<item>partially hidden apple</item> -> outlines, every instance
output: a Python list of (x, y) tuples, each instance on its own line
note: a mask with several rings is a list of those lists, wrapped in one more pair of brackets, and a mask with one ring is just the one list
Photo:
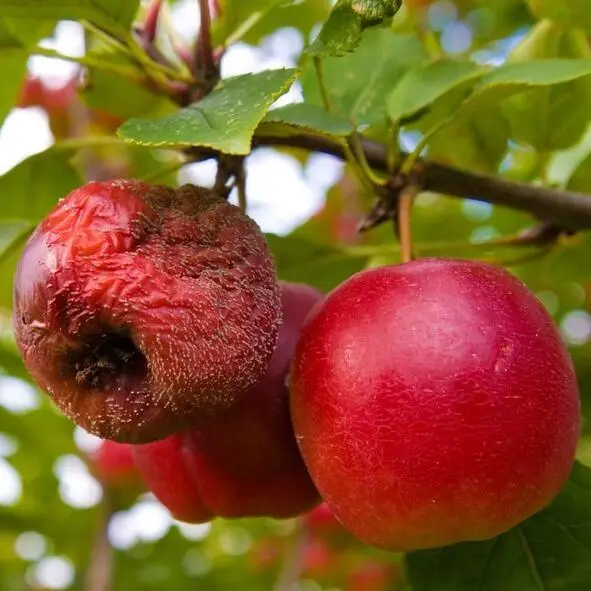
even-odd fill
[(301, 458), (290, 423), (288, 392), (286, 381), (295, 345), (306, 316), (323, 295), (313, 288), (306, 285), (281, 282), (283, 321), (279, 331), (278, 343), (264, 378), (246, 393), (236, 405), (213, 419), (183, 433), (173, 435), (163, 440), (133, 447), (135, 461), (149, 488), (177, 519), (190, 522), (206, 521), (215, 516), (233, 518), (261, 515), (278, 518), (287, 518), (306, 512), (319, 503), (320, 499)]
[(14, 323), (16, 339), (30, 374), (67, 416), (98, 437), (134, 443), (159, 439), (233, 406), (246, 390), (263, 377), (275, 346), (281, 317), (280, 295), (273, 262), (263, 235), (252, 220), (214, 193), (188, 184), (176, 189), (130, 180), (115, 180), (106, 182), (91, 182), (67, 195), (41, 223), (27, 243), (18, 266), (14, 284)]
[(579, 395), (571, 360), (555, 324), (538, 299), (515, 277), (499, 267), (471, 260), (425, 259), (359, 272), (336, 288), (308, 317), (295, 352), (291, 381), (291, 411), (297, 440), (310, 473), (320, 493), (341, 522), (359, 539), (384, 550), (407, 551), (491, 538), (509, 529), (549, 504), (566, 481), (573, 463), (579, 431)]
[(109, 440), (103, 440), (95, 451), (89, 455), (91, 470), (105, 487), (113, 489), (126, 489), (135, 492), (145, 489), (142, 479), (134, 463), (132, 450), (133, 446), (130, 444), (120, 443)]
[(351, 567), (347, 575), (344, 591), (396, 591), (402, 588), (402, 576), (398, 566), (394, 563), (381, 562), (370, 558), (366, 558)]
[(358, 539), (353, 536), (338, 520), (332, 510), (325, 501), (323, 502), (303, 517), (303, 523), (310, 535), (316, 537), (329, 541), (333, 546), (341, 548), (357, 544), (360, 544)]

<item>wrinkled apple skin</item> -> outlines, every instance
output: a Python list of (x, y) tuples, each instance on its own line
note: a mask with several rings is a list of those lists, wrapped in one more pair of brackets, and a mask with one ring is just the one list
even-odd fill
[(192, 523), (203, 523), (211, 520), (215, 516), (204, 503), (199, 494), (198, 483), (187, 468), (183, 451), (185, 443), (183, 435), (175, 434), (162, 440), (134, 446), (133, 455), (135, 464), (148, 488), (172, 514), (177, 519)]
[(211, 420), (182, 434), (175, 434), (164, 440), (133, 447), (135, 461), (149, 488), (176, 518), (186, 521), (208, 520), (212, 515), (229, 518), (263, 515), (278, 518), (288, 518), (305, 512), (319, 503), (320, 499), (301, 458), (291, 425), (286, 380), (295, 345), (306, 316), (323, 295), (310, 286), (281, 282), (283, 318), (277, 346), (269, 364), (266, 376), (231, 409)]
[(273, 263), (263, 236), (255, 223), (223, 199), (189, 184), (176, 190), (124, 179), (99, 183), (94, 181), (68, 194), (40, 224), (26, 246), (16, 272), (14, 295), (14, 322), (16, 338), (29, 372), (66, 415), (94, 435), (123, 442), (142, 442), (160, 438), (230, 407), (245, 390), (263, 377), (276, 342), (280, 316), (280, 296)]
[(579, 395), (570, 357), (551, 318), (533, 294), (508, 272), (484, 263), (458, 260), (426, 259), (402, 265), (377, 268), (358, 273), (335, 289), (308, 317), (298, 344), (292, 368), (291, 407), (295, 433), (307, 466), (318, 490), (339, 519), (357, 537), (371, 545), (387, 550), (408, 551), (497, 536), (549, 504), (565, 483), (573, 462), (579, 431)]

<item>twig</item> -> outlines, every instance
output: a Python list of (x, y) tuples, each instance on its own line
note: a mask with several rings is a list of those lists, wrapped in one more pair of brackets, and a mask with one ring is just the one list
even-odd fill
[(109, 591), (111, 579), (113, 558), (113, 550), (108, 538), (108, 528), (112, 513), (112, 508), (109, 496), (105, 488), (103, 495), (103, 499), (100, 506), (100, 513), (95, 536), (93, 543), (89, 567), (86, 573), (84, 587), (84, 591)]
[(411, 183), (405, 186), (400, 193), (398, 200), (397, 221), (397, 226), (399, 238), (401, 246), (401, 262), (405, 263), (410, 262), (413, 258), (411, 215), (412, 207), (415, 199), (419, 191), (419, 186)]
[[(527, 212), (542, 220), (548, 220), (563, 228), (574, 231), (591, 229), (591, 195), (515, 182), (501, 177), (474, 173), (427, 160), (418, 160), (417, 167), (421, 177), (423, 190), (436, 192), (459, 198), (468, 198), (503, 206)], [(253, 142), (254, 146), (287, 146), (334, 155), (342, 160), (346, 160), (343, 146), (339, 142), (317, 136), (304, 134), (287, 137), (273, 137), (256, 134)], [(361, 142), (368, 162), (374, 169), (388, 172), (388, 151), (386, 145), (364, 138)], [(201, 152), (203, 158), (212, 157), (213, 153)]]
[(243, 159), (240, 164), (236, 173), (236, 184), (238, 200), (238, 204), (241, 211), (245, 213), (247, 209), (246, 179), (246, 173)]
[(38, 55), (50, 58), (54, 58), (76, 63), (89, 68), (100, 69), (114, 73), (129, 79), (137, 83), (142, 84), (146, 83), (146, 78), (144, 74), (134, 69), (130, 68), (114, 63), (94, 58), (88, 55), (84, 56), (72, 56), (64, 54), (52, 49), (37, 46), (30, 52), (34, 55)]
[(209, 0), (199, 0), (200, 18), (200, 29), (196, 48), (197, 52), (195, 61), (199, 69), (203, 79), (214, 85), (219, 77), (219, 70), (214, 55), (211, 39), (211, 17), (209, 5)]
[(243, 165), (243, 157), (226, 155), (220, 155), (217, 160), (217, 169), (215, 181), (212, 190), (214, 193), (228, 199), (232, 188), (230, 181), (232, 178), (237, 179), (239, 175), (239, 172)]

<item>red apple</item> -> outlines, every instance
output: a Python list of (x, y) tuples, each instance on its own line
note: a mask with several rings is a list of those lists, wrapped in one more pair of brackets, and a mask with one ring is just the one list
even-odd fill
[(253, 570), (260, 572), (264, 572), (275, 568), (282, 563), (282, 549), (281, 545), (283, 540), (275, 536), (265, 536), (265, 537), (257, 539), (251, 550), (248, 554), (248, 563)]
[(62, 86), (52, 86), (47, 84), (42, 78), (36, 76), (34, 77), (28, 77), (25, 81), (22, 88), (18, 106), (24, 108), (34, 106), (39, 106), (46, 110), (50, 117), (62, 116), (66, 114), (76, 100), (78, 83), (78, 76), (67, 80)]
[(93, 471), (104, 484), (115, 485), (123, 484), (141, 479), (133, 461), (132, 446), (130, 445), (107, 440), (103, 440), (100, 444), (97, 450), (92, 453), (91, 456)]
[(366, 559), (352, 568), (348, 574), (345, 587), (345, 591), (394, 591), (399, 588), (401, 577), (394, 565), (386, 564), (370, 559)]
[[(299, 332), (309, 311), (324, 296), (307, 285), (282, 283), (281, 288), (284, 321), (280, 328), (278, 343), (263, 380), (253, 388), (231, 409), (198, 427), (166, 439), (134, 447), (136, 463), (148, 486), (176, 518), (187, 521), (201, 521), (204, 506), (213, 515), (231, 518), (260, 515), (281, 518), (291, 517), (312, 509), (320, 500), (303, 463), (291, 427), (286, 379)], [(192, 516), (192, 503), (197, 507), (197, 517)]]
[(21, 90), (18, 106), (22, 108), (37, 106), (44, 109), (48, 116), (51, 130), (56, 138), (72, 137), (84, 131), (80, 127), (81, 111), (83, 121), (85, 111), (93, 133), (98, 134), (106, 132), (113, 133), (123, 122), (122, 118), (106, 111), (87, 108), (79, 99), (78, 95), (81, 85), (80, 76), (76, 74), (59, 86), (50, 84), (43, 78), (36, 76), (28, 76), (25, 80)]
[(334, 568), (338, 563), (338, 556), (335, 552), (323, 539), (311, 538), (306, 541), (303, 551), (302, 558), (302, 577), (320, 580), (325, 580), (330, 577)]
[(345, 527), (339, 522), (331, 508), (324, 502), (304, 516), (304, 521), (307, 528), (311, 535), (330, 541), (333, 545), (341, 547), (349, 545), (353, 542), (358, 542)]
[(118, 180), (100, 183), (94, 181), (71, 193), (44, 219), (29, 240), (17, 268), (14, 292), (14, 322), (16, 338), (29, 372), (63, 412), (92, 434), (126, 443), (159, 439), (231, 407), (265, 372), (276, 343), (280, 314), (280, 296), (273, 263), (263, 236), (255, 223), (219, 196), (190, 185), (175, 189), (132, 181)]
[(362, 541), (383, 549), (405, 551), (495, 537), (548, 505), (564, 484), (573, 463), (579, 430), (579, 401), (576, 379), (568, 352), (550, 316), (534, 295), (506, 270), (477, 261), (424, 259), (401, 265), (370, 269), (357, 274), (336, 288), (309, 316), (297, 346), (292, 369), (291, 409), (295, 431), (306, 464), (319, 491), (341, 522)]
[(148, 488), (169, 511), (179, 520), (194, 523), (209, 522), (214, 515), (201, 498), (197, 482), (187, 468), (183, 451), (184, 439), (182, 435), (175, 434), (164, 439), (146, 444), (134, 446), (133, 452), (135, 464)]

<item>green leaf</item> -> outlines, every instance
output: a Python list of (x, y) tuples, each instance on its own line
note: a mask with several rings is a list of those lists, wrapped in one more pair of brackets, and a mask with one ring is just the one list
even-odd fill
[(39, 20), (28, 18), (2, 18), (0, 21), (0, 43), (3, 45), (8, 41), (9, 46), (13, 42), (23, 47), (30, 49), (36, 45), (41, 38), (50, 36), (55, 28), (56, 20)]
[[(109, 71), (96, 68), (89, 73), (88, 83), (80, 94), (84, 101), (91, 109), (108, 113), (126, 119), (135, 116), (155, 116), (167, 114), (173, 112), (176, 108), (172, 101), (137, 84), (125, 77)], [(96, 51), (89, 54), (104, 62), (131, 65), (117, 53), (103, 51)], [(113, 88), (117, 88), (117, 100), (113, 100)]]
[(497, 103), (501, 100), (515, 94), (539, 87), (561, 84), (575, 80), (591, 74), (591, 59), (541, 59), (532, 61), (506, 64), (498, 67), (482, 77), (472, 93), (461, 106), (462, 114), (479, 111), (489, 105)]
[(355, 13), (361, 19), (363, 27), (374, 26), (384, 24), (394, 17), (401, 7), (403, 0), (340, 0), (341, 4), (350, 6)]
[[(396, 84), (409, 69), (427, 61), (428, 56), (424, 48), (416, 36), (395, 33), (386, 28), (371, 28), (366, 31), (358, 48), (352, 53), (340, 58), (335, 57), (323, 59), (323, 78), (331, 104), (337, 114), (348, 119), (357, 125), (385, 123), (387, 116), (385, 105), (387, 96)], [(313, 65), (309, 64), (305, 69), (302, 81), (304, 95), (306, 102), (323, 105)]]
[(4, 259), (9, 256), (12, 249), (17, 247), (25, 241), (27, 237), (33, 229), (33, 224), (23, 221), (0, 220), (0, 269)]
[[(492, 105), (487, 108), (485, 116), (474, 114), (468, 116), (455, 118), (438, 132), (434, 134), (428, 144), (428, 158), (474, 172), (498, 173), (498, 168), (507, 151), (507, 145), (510, 135), (510, 129), (498, 105)], [(425, 132), (429, 130), (430, 126), (426, 126)]]
[[(51, 32), (54, 24), (46, 21), (0, 18), (0, 78), (2, 82), (2, 91), (0, 95), (0, 125), (11, 109), (18, 101), (19, 94), (25, 78), (27, 60), (29, 55), (29, 49), (31, 45), (35, 45), (41, 38)], [(0, 15), (3, 11), (0, 7)]]
[(0, 14), (4, 17), (12, 17), (32, 19), (69, 20), (86, 20), (118, 36), (124, 36), (129, 30), (138, 9), (141, 0), (44, 0), (40, 2), (35, 0), (0, 0)]
[(31, 379), (26, 369), (19, 353), (14, 344), (15, 343), (7, 342), (3, 339), (0, 339), (0, 367), (9, 375), (25, 380), (29, 380)]
[(568, 190), (586, 193), (591, 193), (591, 154), (588, 154), (575, 170), (569, 180), (566, 187)]
[(591, 586), (591, 469), (576, 463), (569, 480), (557, 498), (547, 508), (501, 536), (487, 541), (460, 544), (439, 549), (410, 553), (407, 557), (408, 574), (414, 591), (542, 591), (587, 591)]
[(268, 234), (266, 237), (270, 248), (275, 258), (279, 278), (283, 280), (308, 283), (323, 291), (328, 292), (354, 273), (362, 270), (365, 266), (369, 257), (352, 257), (345, 251), (329, 244), (323, 244), (294, 235), (284, 237)]
[(155, 119), (131, 119), (121, 126), (118, 131), (119, 136), (133, 143), (157, 147), (201, 146), (215, 149), (228, 154), (249, 154), (253, 133), (273, 102), (287, 90), (296, 77), (297, 71), (293, 69), (266, 70), (256, 74), (248, 74), (222, 80), (212, 92), (202, 100), (169, 116)]
[[(584, 77), (556, 86), (552, 85), (536, 89), (510, 97), (503, 102), (502, 107), (511, 127), (512, 138), (516, 141), (533, 147), (543, 153), (566, 149), (580, 140), (591, 118), (591, 114), (587, 106), (591, 100), (591, 76)], [(550, 58), (591, 58), (591, 45), (581, 30), (566, 29), (546, 19), (537, 24), (517, 47), (509, 55), (508, 62), (515, 63)]]
[(27, 159), (0, 177), (0, 218), (28, 221), (36, 223), (50, 211), (59, 199), (81, 184), (82, 178), (70, 162), (71, 153), (54, 147), (33, 156)]
[(443, 60), (425, 65), (409, 71), (397, 84), (388, 97), (387, 103), (388, 113), (392, 121), (399, 121), (413, 116), (431, 105), (436, 101), (443, 98), (454, 90), (460, 90), (465, 94), (476, 83), (477, 79), (490, 70), (470, 62)]
[(589, 32), (591, 32), (591, 14), (589, 10), (589, 4), (588, 0), (564, 0), (560, 1), (552, 0), (527, 0), (527, 4), (532, 12), (538, 19), (547, 18), (559, 24), (563, 27), (583, 27)]
[(326, 20), (313, 43), (305, 50), (307, 54), (318, 57), (331, 56), (342, 56), (354, 50), (360, 43), (363, 31), (368, 27), (383, 24), (391, 19), (401, 7), (401, 0), (339, 0)]
[[(449, 124), (441, 128), (428, 142), (429, 156), (464, 168), (496, 173), (498, 165), (506, 150), (507, 141), (513, 136), (501, 109), (502, 101), (521, 93), (584, 79), (591, 74), (591, 59), (541, 59), (531, 61), (505, 64), (481, 76), (471, 93), (458, 107), (453, 100), (441, 99), (433, 104), (433, 111), (415, 124), (423, 133), (430, 130), (428, 123), (440, 121), (452, 113), (451, 106), (458, 113)], [(551, 127), (551, 138), (564, 138), (567, 132), (558, 126)], [(536, 117), (536, 109), (528, 108), (527, 119)], [(556, 92), (565, 97), (564, 91), (557, 88)], [(581, 134), (585, 131), (583, 126), (576, 132)], [(449, 148), (451, 142), (453, 150)]]
[[(12, 305), (12, 280), (21, 251), (27, 239), (34, 228), (34, 224), (24, 221), (13, 221), (0, 219), (0, 277), (3, 279), (0, 282), (0, 308), (10, 309)], [(14, 363), (14, 359), (10, 358), (13, 362), (9, 366), (7, 362), (2, 360), (2, 341), (0, 332), (0, 365), (2, 366), (13, 375), (18, 375), (22, 377), (20, 373), (17, 373), (15, 368), (20, 368), (20, 365)]]
[[(54, 147), (29, 158), (0, 177), (0, 218), (4, 224), (11, 224), (10, 235), (14, 237), (0, 258), (0, 276), (6, 279), (13, 276), (24, 241), (26, 229), (37, 224), (54, 206), (58, 200), (81, 184), (82, 179), (69, 160), (71, 154)], [(0, 284), (0, 306), (10, 308), (12, 301), (12, 290), (11, 281), (2, 280)], [(18, 235), (19, 229), (24, 233)], [(0, 227), (2, 234), (4, 225)]]
[(212, 37), (215, 45), (227, 44), (239, 40), (255, 45), (265, 36), (273, 33), (283, 27), (292, 27), (298, 29), (306, 38), (317, 23), (322, 22), (327, 18), (329, 12), (326, 0), (250, 0), (246, 2), (242, 0), (224, 0), (222, 13), (213, 23)]
[(292, 135), (296, 132), (304, 132), (322, 136), (328, 136), (347, 137), (353, 130), (352, 125), (344, 119), (327, 111), (323, 108), (317, 105), (305, 103), (298, 103), (275, 109), (269, 112), (259, 126), (256, 132), (262, 135), (282, 137)]
[(359, 45), (362, 35), (362, 28), (361, 19), (348, 7), (341, 9), (337, 5), (323, 26), (314, 42), (305, 50), (308, 55), (315, 56), (332, 56), (339, 57), (351, 52)]

